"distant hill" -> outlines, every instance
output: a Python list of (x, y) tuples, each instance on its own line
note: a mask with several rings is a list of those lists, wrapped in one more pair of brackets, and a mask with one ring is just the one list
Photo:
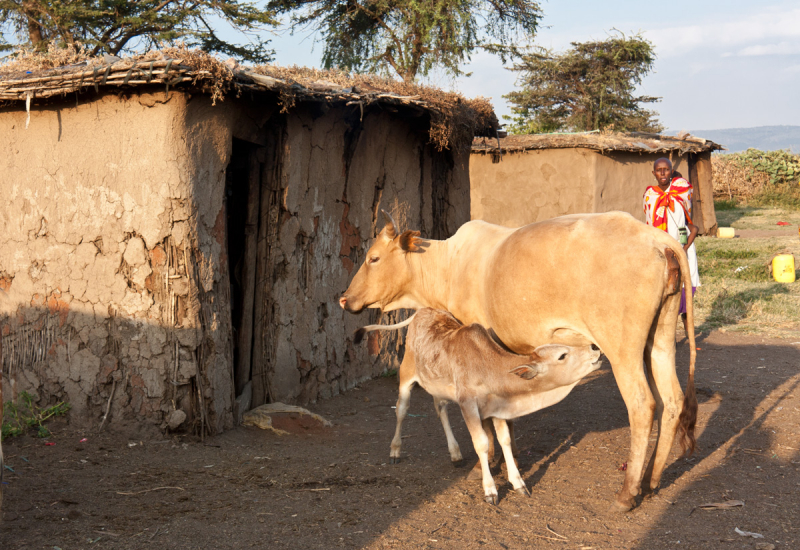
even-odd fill
[[(760, 126), (762, 127), (721, 129), (711, 130), (690, 130), (691, 135), (711, 140), (726, 147), (727, 152), (737, 152), (752, 148), (764, 150), (790, 149), (795, 153), (800, 153), (800, 126)], [(675, 135), (679, 132), (669, 132)]]

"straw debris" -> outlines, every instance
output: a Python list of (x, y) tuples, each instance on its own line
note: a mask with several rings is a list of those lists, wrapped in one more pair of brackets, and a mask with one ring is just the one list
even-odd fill
[(70, 47), (61, 49), (51, 47), (47, 52), (19, 51), (0, 66), (0, 101), (27, 101), (84, 91), (89, 88), (126, 87), (154, 84), (191, 87), (210, 95), (214, 104), (232, 93), (240, 94), (244, 91), (276, 92), (284, 112), (300, 101), (316, 101), (358, 106), (363, 110), (373, 104), (392, 105), (420, 115), (427, 114), (430, 119), (430, 140), (438, 150), (469, 146), (474, 135), (494, 135), (498, 125), (491, 103), (486, 98), (466, 99), (458, 94), (374, 75), (360, 75), (341, 71), (271, 65), (241, 67), (233, 60), (222, 61), (204, 51), (188, 49), (184, 46), (170, 47), (140, 55), (121, 58), (111, 56), (91, 57), (83, 47)]

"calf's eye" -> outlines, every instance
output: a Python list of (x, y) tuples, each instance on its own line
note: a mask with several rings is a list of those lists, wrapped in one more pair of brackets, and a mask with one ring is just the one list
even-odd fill
[(379, 261), (380, 258), (378, 257), (370, 257), (368, 261), (369, 264), (373, 264)]
[(565, 360), (568, 354), (566, 351), (559, 356), (558, 360), (561, 361)]

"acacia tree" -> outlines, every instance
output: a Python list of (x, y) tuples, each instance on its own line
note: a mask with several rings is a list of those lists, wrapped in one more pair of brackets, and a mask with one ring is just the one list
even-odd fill
[(663, 127), (656, 118), (657, 112), (644, 109), (641, 105), (661, 101), (656, 97), (634, 95), (636, 87), (652, 69), (655, 58), (654, 46), (639, 34), (629, 37), (619, 32), (605, 40), (571, 44), (572, 48), (559, 54), (539, 47), (521, 54), (519, 60), (509, 69), (521, 73), (517, 83), (520, 89), (503, 96), (512, 104), (511, 131), (517, 133), (534, 133), (564, 130), (579, 131), (610, 129), (625, 131), (662, 131)]
[(291, 14), (292, 31), (309, 28), (319, 32), (324, 45), (322, 63), (327, 68), (339, 68), (360, 72), (395, 73), (409, 83), (418, 76), (426, 76), (433, 68), (441, 68), (454, 77), (463, 73), (460, 67), (476, 49), (483, 48), (501, 55), (503, 59), (520, 36), (529, 37), (535, 33), (542, 14), (538, 2), (531, 0), (271, 0), (267, 6), (280, 14)]
[[(265, 47), (267, 43), (257, 37), (256, 33), (277, 24), (273, 13), (248, 1), (224, 0), (0, 0), (0, 32), (17, 44), (0, 44), (5, 50), (19, 44), (43, 51), (51, 43), (74, 46), (80, 44), (88, 46), (91, 54), (106, 53), (114, 55), (124, 52), (147, 50), (162, 42), (182, 41), (210, 52), (219, 52), (248, 61), (263, 62), (271, 60), (273, 52)], [(249, 44), (241, 45), (222, 39), (212, 27), (211, 22), (223, 21), (248, 37)]]

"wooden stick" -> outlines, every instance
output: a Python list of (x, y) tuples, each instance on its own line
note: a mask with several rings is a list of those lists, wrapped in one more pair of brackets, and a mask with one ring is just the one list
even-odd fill
[(546, 524), (546, 529), (553, 534), (565, 540), (568, 540), (568, 538), (564, 536), (557, 533), (548, 527), (550, 526)]
[(100, 425), (99, 431), (102, 431), (107, 419), (109, 414), (112, 401), (115, 393), (116, 387), (116, 380), (112, 380), (112, 390), (108, 400), (104, 416)]
[(116, 492), (116, 494), (129, 496), (132, 495), (136, 495), (143, 494), (155, 491), (172, 489), (177, 490), (184, 491), (184, 489), (180, 487), (172, 486), (165, 486), (163, 487), (158, 487), (150, 489), (134, 492)]
[[(9, 80), (8, 82), (21, 83), (25, 84), (29, 83), (46, 82), (67, 78), (92, 77), (96, 74), (101, 74), (99, 69), (104, 69), (106, 65), (98, 65), (91, 70), (87, 70), (79, 72), (66, 72), (54, 75)], [(143, 69), (149, 69), (151, 61), (137, 61), (132, 63), (127, 63), (115, 65), (110, 71), (114, 73), (119, 72), (123, 72), (127, 73), (130, 69), (139, 66)], [(172, 60), (153, 60), (153, 68), (162, 68), (166, 66), (169, 61), (172, 61), (172, 65), (177, 69), (181, 68), (187, 70), (191, 70), (190, 67), (181, 65), (181, 60), (177, 59)]]

